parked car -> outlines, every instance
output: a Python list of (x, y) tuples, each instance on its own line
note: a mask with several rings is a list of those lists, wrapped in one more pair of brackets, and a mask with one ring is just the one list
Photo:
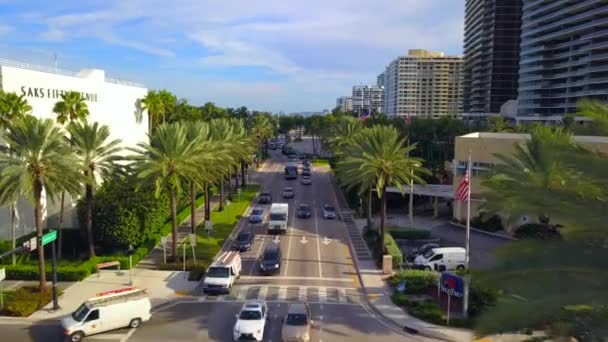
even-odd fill
[(325, 204), (323, 208), (323, 218), (326, 219), (336, 219), (337, 217), (336, 211), (335, 207), (332, 206), (328, 204)]
[(307, 204), (300, 204), (297, 209), (297, 214), (298, 218), (310, 218), (312, 215), (312, 211), (311, 207)]
[(232, 246), (234, 250), (239, 250), (237, 251), (242, 252), (250, 250), (253, 244), (254, 239), (255, 235), (253, 231), (249, 229), (247, 229), (240, 232), (239, 233), (235, 239)]
[(461, 247), (441, 247), (439, 248), (435, 248), (428, 250), (425, 254), (417, 256), (414, 260), (414, 267), (419, 269), (439, 271), (464, 270), (465, 266), (466, 250)]
[(306, 185), (311, 185), (312, 183), (311, 177), (309, 176), (303, 175), (301, 182), (301, 184)]
[(413, 262), (415, 258), (419, 255), (423, 255), (424, 254), (429, 250), (440, 247), (439, 244), (435, 243), (428, 243), (416, 248), (415, 248), (408, 253), (407, 252), (406, 261), (411, 262)]
[(252, 209), (250, 214), (249, 217), (249, 223), (254, 224), (258, 224), (263, 222), (264, 216), (264, 210), (261, 208), (255, 208), (253, 209)]
[(279, 245), (273, 245), (267, 246), (264, 251), (259, 264), (260, 270), (261, 273), (266, 275), (279, 273), (281, 266), (281, 250)]
[(283, 341), (296, 341), (309, 342), (311, 338), (311, 329), (314, 322), (311, 316), (311, 312), (307, 303), (291, 303), (288, 308), (286, 317), (282, 320), (282, 329), (281, 333)]
[(272, 201), (272, 197), (270, 193), (268, 192), (263, 192), (259, 195), (258, 199), (258, 203), (261, 204), (270, 204)]
[(285, 187), (283, 191), (283, 198), (289, 199), (294, 198), (295, 194), (295, 192), (293, 188), (291, 187)]
[(244, 304), (238, 314), (235, 315), (236, 321), (233, 330), (233, 340), (236, 341), (250, 340), (259, 341), (263, 341), (264, 337), (265, 324), (266, 324), (268, 317), (267, 306), (265, 302), (259, 301), (251, 301)]

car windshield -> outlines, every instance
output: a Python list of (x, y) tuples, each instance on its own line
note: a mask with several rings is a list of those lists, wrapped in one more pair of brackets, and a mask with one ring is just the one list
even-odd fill
[(284, 190), (285, 192), (289, 192), (293, 191), (293, 189), (288, 187), (287, 186)]
[(268, 193), (261, 193), (260, 197), (268, 197), (271, 195)]
[(207, 273), (206, 274), (207, 277), (218, 278), (228, 278), (229, 276), (229, 269), (226, 267), (210, 267)]
[(325, 210), (327, 211), (331, 211), (331, 212), (335, 211), (335, 208), (331, 206), (325, 206)]
[(300, 326), (306, 325), (308, 321), (307, 316), (306, 314), (288, 314), (285, 321), (287, 325), (291, 325)]
[(429, 259), (430, 258), (435, 254), (433, 250), (434, 249), (430, 249), (423, 254), (423, 255), (425, 259)]
[(266, 261), (273, 261), (277, 259), (277, 251), (275, 250), (267, 250), (269, 251), (265, 251), (264, 254), (263, 259)]
[(240, 233), (237, 237), (237, 241), (239, 241), (244, 242), (249, 240), (251, 235), (249, 232), (242, 232), (244, 233)]
[(286, 220), (286, 214), (284, 213), (271, 213), (270, 216), (270, 220), (273, 221), (282, 221)]
[(259, 320), (262, 318), (261, 314), (262, 313), (258, 311), (244, 310), (243, 312), (242, 310), (239, 316), (239, 319), (244, 320)]
[(80, 322), (82, 322), (85, 318), (89, 311), (89, 307), (86, 304), (82, 304), (77, 310), (72, 313), (72, 317), (75, 321)]
[(299, 209), (303, 211), (305, 211), (309, 210), (309, 206), (307, 205), (300, 205)]
[(252, 209), (251, 215), (261, 215), (263, 212), (263, 210), (259, 209), (254, 209), (253, 211)]

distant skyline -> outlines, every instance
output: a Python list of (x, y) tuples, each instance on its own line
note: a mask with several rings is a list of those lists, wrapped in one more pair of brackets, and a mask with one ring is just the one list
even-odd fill
[(0, 0), (0, 58), (53, 66), (54, 54), (58, 54), (58, 68), (76, 70), (87, 68), (103, 68), (109, 76), (142, 83), (151, 89), (166, 88), (195, 105), (211, 101), (222, 107), (246, 106), (252, 109), (286, 113), (316, 111), (333, 108), (336, 97), (350, 94), (352, 84), (375, 84), (377, 76), (393, 58), (415, 48), (438, 50), (453, 55), (461, 55), (464, 19), (464, 0), (338, 0), (334, 1), (252, 0), (217, 1), (95, 0), (79, 3), (63, 0), (49, 2), (37, 1)]

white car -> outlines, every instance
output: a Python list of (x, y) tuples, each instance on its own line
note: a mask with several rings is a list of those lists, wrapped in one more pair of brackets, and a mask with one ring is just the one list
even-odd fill
[(235, 316), (236, 320), (233, 331), (233, 341), (246, 340), (263, 341), (265, 325), (267, 320), (267, 306), (265, 302), (259, 301), (251, 301), (245, 303), (238, 314)]

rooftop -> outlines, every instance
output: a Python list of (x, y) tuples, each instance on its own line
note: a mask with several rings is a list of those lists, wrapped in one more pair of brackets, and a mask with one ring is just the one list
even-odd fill
[[(530, 134), (514, 133), (503, 133), (481, 132), (475, 132), (460, 136), (460, 138), (483, 139), (494, 139), (517, 140), (523, 140), (530, 139)], [(608, 144), (608, 136), (574, 136), (574, 141), (578, 142), (591, 143), (597, 143)]]

